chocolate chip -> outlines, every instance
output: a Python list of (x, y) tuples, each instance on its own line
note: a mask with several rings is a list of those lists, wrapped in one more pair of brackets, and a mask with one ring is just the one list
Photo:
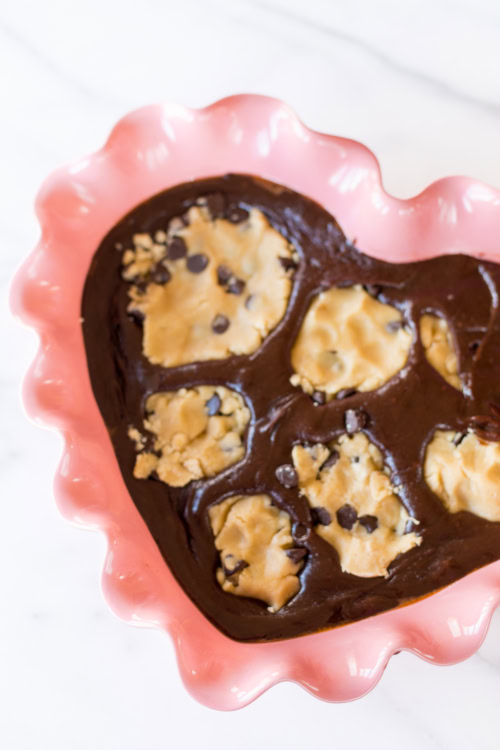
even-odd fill
[(382, 290), (382, 286), (377, 284), (367, 284), (363, 286), (367, 293), (374, 297), (378, 297)]
[(241, 223), (245, 221), (249, 218), (249, 212), (241, 207), (235, 207), (228, 212), (227, 217), (230, 222), (236, 224)]
[(205, 406), (208, 416), (212, 416), (216, 415), (219, 411), (221, 406), (221, 400), (217, 393), (214, 393), (211, 398), (206, 401)]
[(212, 324), (212, 329), (215, 333), (219, 334), (223, 334), (229, 328), (230, 322), (228, 318), (225, 315), (219, 314), (214, 317)]
[(206, 206), (212, 217), (213, 218), (218, 218), (224, 215), (225, 207), (225, 201), (224, 196), (220, 193), (214, 193), (207, 196), (206, 199)]
[(309, 532), (308, 527), (300, 523), (296, 523), (293, 528), (293, 535), (294, 539), (301, 541), (307, 538)]
[(297, 262), (291, 258), (289, 257), (284, 256), (280, 256), (278, 259), (285, 271), (292, 270), (290, 269), (295, 270), (297, 267)]
[(129, 315), (134, 321), (135, 322), (141, 324), (143, 323), (145, 319), (145, 315), (142, 311), (137, 309), (134, 309), (129, 311)]
[(293, 548), (286, 550), (286, 554), (293, 563), (298, 563), (306, 556), (308, 552), (306, 548), (298, 547), (300, 548)]
[(348, 504), (345, 504), (339, 508), (336, 513), (338, 524), (343, 528), (347, 530), (352, 529), (358, 517), (356, 509), (352, 505)]
[(474, 431), (479, 439), (491, 442), (500, 442), (500, 420), (498, 417), (484, 416), (477, 415), (470, 418), (470, 426)]
[(232, 275), (231, 269), (227, 266), (222, 264), (217, 267), (217, 280), (219, 285), (224, 286), (228, 282)]
[(180, 237), (175, 237), (168, 243), (167, 250), (167, 258), (170, 260), (177, 260), (186, 256), (187, 254), (187, 247), (185, 241)]
[(249, 567), (249, 563), (244, 560), (239, 560), (233, 568), (226, 567), (225, 563), (222, 564), (223, 570), (226, 577), (230, 577), (240, 572), (247, 567)]
[(353, 282), (350, 280), (343, 280), (336, 283), (336, 288), (350, 288), (353, 286)]
[(394, 321), (389, 321), (386, 325), (386, 330), (390, 333), (395, 333), (401, 329), (405, 327), (405, 321), (403, 320), (392, 320)]
[(336, 397), (338, 399), (344, 399), (349, 397), (357, 393), (357, 390), (354, 388), (345, 388), (347, 389), (342, 389), (337, 392)]
[(298, 486), (298, 476), (296, 471), (291, 464), (284, 464), (276, 468), (275, 474), (278, 480), (284, 487), (289, 489)]
[(318, 524), (328, 526), (331, 522), (331, 518), (330, 514), (326, 508), (322, 507), (312, 507), (311, 510), (312, 519), (314, 524)]
[(151, 278), (154, 283), (159, 284), (166, 284), (171, 279), (171, 275), (168, 269), (164, 265), (160, 263), (155, 266), (151, 273)]
[(481, 342), (476, 340), (471, 342), (468, 346), (468, 348), (471, 353), (471, 354), (475, 355), (480, 347), (481, 343)]
[(239, 279), (235, 279), (228, 284), (227, 288), (227, 292), (231, 294), (240, 295), (243, 291), (245, 287), (245, 282)]
[(209, 262), (208, 257), (204, 254), (200, 253), (198, 254), (189, 255), (187, 259), (187, 267), (190, 272), (197, 274), (203, 272), (207, 266)]
[(345, 412), (344, 419), (345, 426), (347, 433), (351, 435), (361, 430), (365, 427), (368, 421), (368, 415), (363, 411), (359, 409), (350, 409)]
[(311, 397), (314, 402), (319, 405), (324, 405), (326, 402), (326, 395), (323, 391), (316, 390), (312, 393)]
[(335, 449), (333, 449), (329, 456), (321, 466), (320, 471), (331, 467), (336, 464), (340, 457), (339, 452)]
[(136, 277), (134, 280), (135, 285), (137, 289), (140, 293), (145, 293), (145, 292), (147, 288), (147, 282), (145, 278), (141, 276), (142, 277)]
[(367, 514), (362, 516), (358, 517), (358, 522), (365, 528), (367, 532), (371, 534), (377, 529), (378, 525), (378, 521), (377, 517), (369, 514)]

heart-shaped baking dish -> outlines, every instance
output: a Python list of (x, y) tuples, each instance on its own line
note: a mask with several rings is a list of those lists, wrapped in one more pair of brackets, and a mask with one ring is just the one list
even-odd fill
[(104, 530), (109, 544), (103, 575), (104, 594), (115, 613), (131, 624), (159, 627), (171, 633), (184, 683), (195, 698), (213, 708), (230, 709), (244, 706), (277, 682), (293, 680), (321, 699), (337, 701), (359, 698), (376, 684), (392, 654), (405, 648), (439, 664), (458, 662), (478, 649), (500, 595), (500, 562), (494, 563), (414, 604), (329, 631), (271, 643), (240, 643), (222, 634), (203, 616), (174, 579), (129, 495), (90, 384), (81, 327), (81, 299), (88, 268), (99, 243), (113, 225), (137, 204), (166, 188), (195, 179), (227, 173), (253, 174), (287, 186), (323, 205), (367, 254), (392, 262), (416, 261), (449, 253), (462, 253), (499, 261), (500, 192), (466, 178), (448, 178), (435, 183), (418, 196), (405, 202), (386, 195), (382, 187), (378, 163), (372, 153), (357, 142), (316, 133), (304, 127), (287, 105), (263, 96), (236, 96), (197, 111), (170, 104), (147, 107), (125, 117), (117, 124), (104, 147), (98, 152), (51, 175), (41, 189), (36, 206), (43, 234), (37, 248), (19, 271), (12, 287), (12, 309), (40, 333), (41, 347), (25, 381), (24, 396), (29, 416), (64, 433), (65, 451), (56, 476), (55, 490), (61, 513), (80, 526)]

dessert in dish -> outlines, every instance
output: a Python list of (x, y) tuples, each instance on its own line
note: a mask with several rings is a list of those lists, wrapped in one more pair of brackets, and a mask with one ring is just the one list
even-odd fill
[(181, 184), (141, 204), (116, 225), (99, 246), (88, 274), (82, 305), (83, 329), (91, 382), (130, 494), (169, 566), (188, 595), (214, 624), (232, 638), (245, 641), (287, 638), (373, 615), (431, 592), (500, 556), (500, 413), (497, 292), (500, 281), (499, 265), (459, 255), (397, 265), (370, 258), (346, 240), (334, 218), (316, 203), (284, 187), (239, 174)]

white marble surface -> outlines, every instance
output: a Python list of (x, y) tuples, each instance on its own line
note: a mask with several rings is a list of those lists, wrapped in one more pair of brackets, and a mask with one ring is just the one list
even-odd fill
[(53, 750), (190, 748), (320, 747), (497, 750), (500, 745), (500, 616), (496, 617), (481, 651), (466, 663), (448, 668), (435, 668), (406, 653), (393, 658), (379, 686), (366, 698), (348, 705), (322, 704), (293, 685), (279, 685), (244, 711), (224, 715), (198, 706), (181, 687), (168, 638), (158, 632), (133, 629), (116, 620), (103, 602), (98, 580), (105, 547), (100, 536), (72, 529), (56, 514), (50, 484), (60, 451), (60, 438), (27, 423), (20, 407), (19, 382), (35, 350), (35, 336), (9, 319), (6, 298), (10, 276), (38, 237), (32, 206), (37, 187), (50, 169), (98, 147), (117, 118), (133, 107), (167, 98), (197, 106), (234, 92), (262, 92), (286, 99), (309, 126), (362, 140), (380, 156), (386, 188), (398, 195), (410, 196), (438, 177), (462, 172), (500, 186), (500, 5), (494, 0), (179, 0), (86, 0), (85, 4), (64, 0), (2, 0), (0, 7), (0, 289), (2, 297), (0, 356), (0, 499), (0, 562), (3, 572), (0, 611), (0, 746), (10, 750)]

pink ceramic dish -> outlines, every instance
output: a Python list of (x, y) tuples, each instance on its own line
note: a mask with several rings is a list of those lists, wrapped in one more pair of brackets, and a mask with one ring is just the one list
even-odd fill
[(104, 235), (128, 210), (161, 190), (188, 180), (232, 172), (249, 173), (283, 184), (318, 201), (336, 217), (345, 232), (367, 254), (393, 261), (417, 260), (456, 251), (500, 261), (500, 192), (467, 178), (449, 178), (438, 181), (412, 200), (397, 200), (383, 191), (378, 163), (371, 152), (355, 141), (319, 134), (304, 127), (291, 110), (279, 101), (257, 96), (235, 96), (197, 111), (174, 105), (151, 106), (134, 112), (118, 122), (102, 150), (49, 176), (38, 195), (37, 210), (42, 230), (40, 242), (15, 279), (12, 297), (14, 312), (40, 333), (41, 347), (25, 381), (24, 400), (30, 416), (63, 432), (66, 447), (56, 476), (55, 492), (62, 514), (80, 526), (105, 531), (109, 545), (103, 572), (103, 589), (111, 608), (128, 623), (167, 629), (175, 645), (181, 675), (190, 693), (207, 706), (228, 710), (246, 705), (278, 681), (293, 680), (318, 697), (332, 702), (358, 698), (375, 686), (392, 654), (404, 648), (438, 664), (452, 664), (474, 653), (483, 640), (493, 610), (500, 601), (500, 561), (486, 567), (439, 592), (409, 606), (330, 631), (269, 644), (244, 644), (230, 640), (209, 623), (176, 583), (125, 488), (108, 435), (91, 391), (80, 323), (81, 294), (90, 260)]

